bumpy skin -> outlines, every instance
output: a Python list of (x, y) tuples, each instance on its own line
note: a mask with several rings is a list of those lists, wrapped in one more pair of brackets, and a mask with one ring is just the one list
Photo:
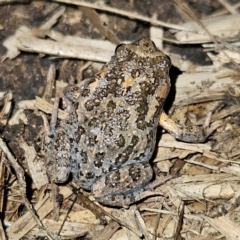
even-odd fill
[(170, 88), (170, 82), (168, 74), (170, 63), (169, 58), (156, 48), (153, 42), (148, 37), (135, 42), (117, 47), (115, 55), (107, 65), (89, 81), (81, 87), (70, 85), (63, 91), (65, 95), (73, 104), (68, 120), (62, 121), (56, 132), (52, 152), (56, 157), (55, 171), (57, 175), (53, 178), (56, 182), (65, 181), (71, 171), (78, 185), (87, 190), (91, 190), (96, 200), (107, 205), (120, 206), (128, 205), (134, 202), (136, 197), (150, 181), (152, 177), (152, 169), (148, 162), (152, 155), (155, 147), (158, 122), (164, 103)]

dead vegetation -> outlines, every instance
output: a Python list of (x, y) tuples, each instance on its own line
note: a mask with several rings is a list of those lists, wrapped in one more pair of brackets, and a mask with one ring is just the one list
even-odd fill
[[(240, 133), (239, 121), (240, 103), (240, 88), (239, 13), (240, 2), (236, 1), (199, 1), (198, 6), (212, 7), (211, 13), (204, 14), (201, 10), (193, 9), (194, 5), (181, 0), (167, 1), (149, 1), (150, 5), (131, 0), (118, 5), (114, 0), (112, 4), (106, 4), (102, 1), (57, 0), (50, 2), (0, 1), (1, 19), (9, 23), (23, 18), (23, 2), (28, 11), (40, 9), (43, 18), (40, 24), (29, 22), (30, 15), (26, 17), (28, 23), (19, 21), (12, 29), (7, 30), (8, 25), (0, 24), (0, 29), (5, 37), (1, 44), (5, 47), (1, 67), (0, 80), (2, 88), (0, 94), (1, 148), (0, 175), (1, 188), (0, 203), (1, 220), (0, 225), (0, 239), (35, 239), (39, 237), (51, 239), (120, 239), (214, 239), (238, 239), (240, 235), (239, 217)], [(163, 52), (170, 56), (173, 65), (177, 72), (171, 71), (170, 76), (174, 83), (166, 106), (169, 116), (184, 125), (189, 124), (204, 125), (207, 115), (210, 125), (219, 119), (224, 123), (210, 137), (206, 143), (192, 144), (176, 141), (165, 131), (159, 131), (159, 143), (153, 162), (156, 178), (160, 180), (163, 176), (178, 174), (178, 177), (169, 181), (155, 190), (160, 196), (150, 197), (126, 210), (94, 205), (90, 194), (85, 192), (74, 194), (71, 185), (60, 185), (60, 192), (63, 198), (57, 203), (52, 202), (51, 193), (41, 150), (41, 140), (44, 130), (42, 118), (48, 122), (47, 115), (51, 115), (55, 95), (69, 83), (78, 82), (100, 69), (103, 63), (108, 62), (114, 52), (115, 46), (124, 40), (135, 40), (148, 35)], [(162, 19), (165, 9), (176, 14), (177, 18)], [(55, 221), (53, 211), (56, 204), (60, 205), (59, 220)], [(35, 79), (44, 76), (38, 87), (32, 86), (30, 81)], [(29, 91), (35, 88), (34, 97), (23, 95), (25, 87)], [(64, 108), (58, 110), (58, 118), (65, 118), (67, 114)], [(201, 62), (199, 58), (200, 54), (199, 45), (203, 48), (205, 60)], [(71, 27), (75, 34), (69, 34), (63, 30)], [(148, 8), (149, 13), (144, 13), (143, 8)], [(129, 34), (134, 29), (139, 32)], [(8, 9), (8, 15), (3, 14)], [(85, 31), (81, 25), (86, 25)], [(191, 48), (192, 56), (188, 54)], [(17, 14), (18, 7), (21, 11)]]

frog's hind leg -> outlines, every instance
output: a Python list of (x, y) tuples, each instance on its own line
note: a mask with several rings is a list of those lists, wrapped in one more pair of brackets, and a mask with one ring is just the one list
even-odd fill
[(215, 121), (210, 127), (206, 125), (208, 125), (210, 120), (209, 117), (206, 120), (206, 122), (203, 127), (197, 126), (183, 126), (176, 123), (165, 113), (163, 111), (162, 113), (159, 120), (159, 125), (160, 125), (166, 130), (176, 139), (178, 139), (182, 141), (187, 142), (193, 143), (202, 142), (206, 141), (206, 140), (212, 132), (213, 132), (219, 127), (223, 125), (222, 121)]
[(133, 163), (125, 166), (117, 170), (111, 172), (99, 179), (93, 184), (92, 188), (92, 192), (94, 196), (97, 201), (106, 205), (115, 206), (120, 206), (127, 207), (131, 204), (139, 200), (139, 195), (145, 190), (144, 186), (148, 185), (153, 175), (153, 171), (151, 167), (148, 162), (144, 163)]

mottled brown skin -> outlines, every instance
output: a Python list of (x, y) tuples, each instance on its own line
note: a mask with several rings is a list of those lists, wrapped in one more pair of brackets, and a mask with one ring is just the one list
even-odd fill
[[(75, 180), (80, 187), (87, 190), (91, 190), (96, 200), (106, 205), (119, 206), (127, 206), (136, 201), (137, 197), (146, 187), (152, 178), (152, 169), (149, 162), (154, 150), (156, 142), (156, 131), (165, 100), (169, 92), (170, 86), (169, 72), (170, 64), (170, 59), (158, 49), (150, 39), (144, 38), (130, 44), (118, 46), (115, 53), (110, 62), (106, 64), (100, 72), (80, 86), (70, 85), (64, 90), (64, 95), (72, 104), (68, 119), (61, 121), (53, 138), (53, 146), (49, 148), (49, 154), (56, 157), (49, 165), (49, 174), (55, 182), (62, 182), (67, 180), (69, 173), (72, 173)], [(171, 132), (171, 127), (167, 130)]]

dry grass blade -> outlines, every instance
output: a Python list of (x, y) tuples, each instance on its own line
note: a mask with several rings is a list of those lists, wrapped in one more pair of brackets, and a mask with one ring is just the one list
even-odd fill
[(29, 0), (0, 0), (0, 4), (13, 3), (29, 3)]
[(240, 230), (238, 225), (231, 221), (228, 217), (224, 216), (217, 218), (210, 218), (206, 216), (201, 216), (209, 223), (226, 237), (227, 239), (236, 240), (239, 238), (240, 234)]
[[(98, 231), (102, 230), (103, 227), (100, 225), (88, 223), (80, 222), (65, 221), (64, 223), (60, 237), (60, 239), (73, 239), (80, 238), (84, 239), (87, 236), (92, 236), (92, 232), (94, 231)], [(56, 232), (60, 229), (63, 222), (61, 220), (57, 222), (51, 219), (44, 219), (42, 224), (46, 225), (50, 228), (55, 232)], [(35, 240), (36, 236), (43, 237), (44, 239), (45, 235), (40, 232), (38, 228), (34, 227), (27, 235), (27, 237), (28, 237)]]
[[(53, 104), (51, 104), (41, 98), (37, 97), (36, 98), (35, 107), (40, 110), (46, 113), (51, 114), (52, 112)], [(61, 119), (65, 119), (68, 115), (68, 113), (64, 111), (59, 109), (58, 113), (58, 117)]]
[[(7, 229), (7, 234), (9, 238), (13, 240), (22, 238), (24, 236), (32, 229), (36, 226), (36, 222), (35, 221), (32, 217), (30, 213), (26, 213), (22, 216)], [(35, 208), (39, 217), (39, 219), (44, 219), (51, 211), (52, 213), (53, 208), (52, 201), (48, 194), (43, 199), (36, 204)], [(64, 187), (65, 188), (61, 188), (61, 195), (62, 193), (64, 199), (69, 197), (72, 193), (68, 188)], [(54, 237), (51, 239), (57, 239), (57, 235), (51, 235)], [(61, 225), (60, 223), (59, 227), (58, 230), (61, 226)], [(49, 228), (48, 224), (43, 226), (48, 226)], [(44, 232), (40, 235), (44, 234), (46, 236)]]
[(0, 198), (0, 219), (1, 217), (0, 226), (0, 238), (1, 240), (5, 240), (7, 239), (5, 233), (3, 226), (3, 222), (2, 220), (4, 219), (3, 212), (3, 208), (5, 195), (6, 191), (5, 186), (5, 171), (6, 167), (4, 163), (4, 155), (2, 151), (0, 153), (0, 186), (0, 193), (1, 191)]
[(215, 38), (211, 33), (204, 25), (196, 16), (192, 9), (190, 9), (190, 8), (184, 0), (173, 0), (178, 6), (180, 8), (188, 14), (205, 32), (212, 41), (213, 42), (217, 45), (217, 42)]
[(0, 112), (0, 121), (2, 124), (6, 124), (6, 120), (4, 120), (4, 117), (8, 115), (10, 113), (12, 105), (12, 99), (13, 95), (12, 92), (6, 92), (8, 93), (4, 93), (2, 97), (0, 97), (0, 102), (2, 101), (4, 102)]
[(19, 186), (22, 198), (26, 207), (30, 213), (31, 215), (38, 225), (46, 235), (49, 239), (53, 239), (53, 235), (45, 228), (40, 220), (36, 214), (35, 210), (28, 200), (26, 194), (26, 183), (24, 177), (24, 171), (22, 168), (14, 158), (8, 149), (6, 145), (2, 139), (0, 137), (0, 146), (3, 152), (5, 153), (10, 164), (14, 169), (17, 176), (19, 182)]
[(121, 42), (113, 32), (107, 27), (103, 26), (103, 25), (99, 16), (95, 11), (90, 8), (84, 7), (82, 7), (82, 9), (89, 19), (92, 24), (98, 29), (102, 36), (104, 36), (113, 43), (117, 45), (121, 43)]
[[(173, 184), (172, 187), (177, 193), (180, 198), (184, 200), (198, 199), (200, 201), (203, 199), (217, 199), (220, 195), (222, 199), (228, 199), (234, 196), (238, 185), (239, 185), (237, 181), (238, 176), (232, 176), (231, 173), (226, 174), (212, 174), (212, 176), (208, 174), (201, 175), (195, 176), (183, 176), (177, 179), (172, 180), (171, 183)], [(229, 179), (227, 180), (222, 181), (222, 179)], [(160, 188), (162, 191), (162, 186)]]
[(61, 17), (64, 13), (66, 9), (66, 8), (62, 6), (63, 7), (59, 7), (59, 9), (57, 9), (56, 13), (47, 21), (42, 25), (41, 24), (40, 29), (45, 30), (49, 29), (57, 22), (59, 17)]
[[(120, 15), (134, 19), (142, 21), (151, 23), (153, 25), (165, 27), (173, 29), (182, 30), (187, 30), (189, 29), (182, 28), (178, 25), (174, 24), (170, 24), (165, 22), (146, 17), (138, 14), (134, 12), (125, 11), (120, 9), (113, 8), (106, 5), (102, 2), (98, 3), (90, 3), (85, 1), (77, 0), (55, 0), (53, 1), (60, 2), (70, 4), (74, 4), (74, 5), (86, 7), (108, 12)], [(192, 31), (190, 28), (189, 31)]]
[(31, 175), (33, 181), (37, 188), (38, 189), (47, 184), (48, 184), (48, 178), (46, 173), (46, 169), (44, 167), (44, 163), (41, 161), (37, 161), (36, 151), (35, 150), (33, 146), (28, 146), (26, 142), (21, 138), (20, 142), (20, 146), (24, 149), (25, 153), (25, 157), (28, 165), (30, 175)]
[[(191, 16), (191, 17), (203, 30), (209, 38), (215, 45), (216, 49), (216, 51), (220, 51), (221, 47), (222, 46), (218, 43), (223, 43), (224, 45), (225, 41), (222, 38), (218, 37), (217, 37), (210, 32), (206, 27), (196, 16), (193, 11), (184, 1), (185, 0), (174, 0), (175, 3), (187, 13)], [(230, 62), (235, 66), (235, 68), (239, 70), (240, 69), (238, 65), (231, 56), (224, 51), (222, 51), (222, 53), (229, 61)], [(226, 45), (228, 45), (227, 42)]]
[[(212, 17), (221, 16), (229, 13), (229, 11), (225, 9), (221, 10), (219, 10), (209, 15), (211, 16), (208, 17)], [(238, 11), (236, 10), (240, 7), (240, 3), (238, 2), (234, 4), (231, 6), (231, 9), (233, 9), (233, 11)]]
[(94, 235), (93, 240), (105, 240), (110, 239), (115, 232), (120, 228), (120, 225), (115, 221), (111, 220), (107, 226), (99, 233), (95, 237)]
[(228, 1), (224, 0), (218, 0), (218, 2), (220, 2), (228, 11), (229, 12), (232, 14), (238, 14), (238, 11), (235, 9), (237, 8), (235, 8), (228, 3)]
[(228, 90), (228, 86), (234, 85), (234, 79), (230, 76), (223, 76), (227, 70), (221, 70), (223, 71), (213, 72), (186, 73), (180, 75), (176, 84), (176, 95), (175, 104), (181, 106), (198, 103), (211, 101), (216, 100), (214, 101), (223, 99), (224, 95)]
[(49, 69), (46, 82), (44, 93), (43, 92), (42, 98), (48, 101), (50, 101), (50, 99), (52, 95), (54, 86), (55, 86), (56, 74), (56, 70), (55, 65), (52, 64), (49, 68)]
[(76, 58), (88, 60), (92, 60), (102, 62), (107, 62), (111, 57), (116, 46), (108, 41), (101, 41), (97, 40), (85, 39), (77, 37), (69, 36), (62, 36), (60, 33), (52, 31), (50, 32), (46, 31), (45, 35), (47, 34), (55, 41), (37, 38), (38, 37), (34, 35), (37, 30), (31, 30), (26, 27), (20, 27), (16, 32), (14, 36), (8, 38), (3, 44), (8, 50), (7, 54), (3, 59), (9, 58), (13, 59), (20, 53), (19, 50), (29, 52), (36, 52), (42, 54), (48, 54), (60, 57)]
[[(231, 15), (216, 17), (201, 20), (202, 24), (204, 24), (204, 25), (212, 35), (221, 37), (223, 39), (233, 39), (238, 36), (237, 35), (239, 31), (238, 18), (239, 20), (239, 14), (235, 14), (237, 15)], [(176, 39), (182, 44), (190, 44), (203, 43), (210, 42), (211, 40), (208, 35), (204, 34), (203, 32), (201, 33), (191, 33), (183, 31), (180, 31), (175, 34)], [(201, 28), (196, 22), (192, 21), (191, 21), (181, 24), (184, 27), (192, 29), (196, 29), (196, 31), (201, 32)]]
[(109, 53), (104, 53), (107, 55), (102, 56), (102, 49), (98, 47), (95, 47), (95, 49), (86, 48), (85, 46), (70, 45), (70, 43), (67, 47), (66, 44), (61, 42), (57, 43), (50, 40), (43, 40), (35, 38), (30, 39), (28, 38), (23, 37), (19, 38), (19, 40), (20, 44), (19, 49), (24, 51), (31, 52), (37, 52), (43, 54), (47, 54), (54, 55), (58, 57), (63, 57), (76, 58), (88, 60), (93, 60), (102, 62), (106, 62), (109, 57), (112, 53), (113, 52), (109, 50), (108, 49)]

